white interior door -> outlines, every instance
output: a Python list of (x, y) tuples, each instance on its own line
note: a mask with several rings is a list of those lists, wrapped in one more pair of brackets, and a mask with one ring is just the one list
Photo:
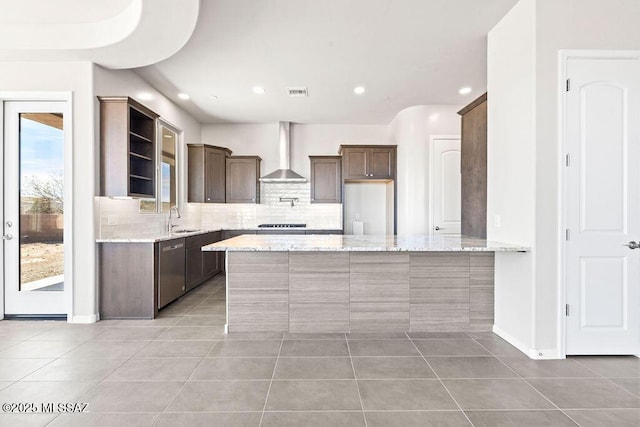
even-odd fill
[(4, 312), (5, 316), (18, 315), (31, 316), (67, 314), (64, 276), (65, 245), (64, 240), (64, 211), (65, 207), (64, 192), (65, 183), (64, 158), (66, 111), (66, 102), (4, 102), (4, 161), (3, 222)]
[(640, 250), (634, 250), (625, 245), (630, 241), (640, 240), (640, 60), (601, 60), (570, 59), (567, 69), (571, 87), (567, 94), (567, 141), (569, 164), (566, 168), (566, 222), (568, 233), (565, 249), (566, 295), (569, 310), (566, 325), (566, 354), (640, 354)]
[(432, 205), (432, 233), (437, 234), (461, 234), (461, 201), (460, 138), (457, 139), (433, 139), (431, 154), (431, 171), (432, 193), (431, 197)]

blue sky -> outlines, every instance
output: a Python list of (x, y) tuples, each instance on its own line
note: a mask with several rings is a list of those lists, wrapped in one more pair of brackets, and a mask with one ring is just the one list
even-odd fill
[(43, 178), (51, 174), (60, 174), (63, 172), (64, 160), (64, 135), (62, 130), (28, 119), (22, 118), (21, 123), (20, 147), (21, 181), (26, 182), (31, 176), (36, 175)]
[(162, 168), (162, 191), (161, 202), (170, 202), (170, 164), (163, 162), (161, 166)]

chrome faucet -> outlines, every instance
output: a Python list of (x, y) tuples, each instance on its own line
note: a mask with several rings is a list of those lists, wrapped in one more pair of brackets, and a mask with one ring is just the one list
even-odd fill
[(279, 200), (281, 202), (290, 202), (290, 204), (292, 208), (295, 206), (295, 202), (297, 202), (300, 200), (296, 197), (280, 197)]
[(172, 217), (172, 212), (176, 211), (175, 212), (176, 219), (177, 218), (181, 218), (181, 216), (179, 208), (175, 205), (169, 209), (169, 213), (167, 225), (167, 233), (171, 233), (174, 226), (176, 225), (172, 225), (171, 221)]

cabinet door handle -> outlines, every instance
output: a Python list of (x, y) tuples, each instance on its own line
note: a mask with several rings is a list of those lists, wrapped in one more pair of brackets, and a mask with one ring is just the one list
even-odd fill
[(183, 247), (183, 244), (181, 243), (179, 244), (174, 245), (166, 247), (165, 247), (161, 250), (164, 252), (173, 250), (178, 249)]

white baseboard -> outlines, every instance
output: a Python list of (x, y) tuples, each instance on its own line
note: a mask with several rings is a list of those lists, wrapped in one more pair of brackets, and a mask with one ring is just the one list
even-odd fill
[(551, 349), (542, 349), (532, 350), (532, 355), (529, 355), (530, 358), (540, 360), (548, 360), (565, 359), (567, 356), (561, 355), (557, 348), (554, 348)]
[(529, 357), (529, 358), (539, 360), (564, 359), (565, 357), (561, 355), (557, 349), (535, 349), (526, 345), (498, 327), (494, 325), (493, 328), (493, 332), (515, 347)]
[(70, 318), (68, 318), (68, 323), (81, 324), (89, 324), (96, 323), (99, 319), (98, 315), (96, 314), (92, 314), (94, 315), (79, 315), (73, 316)]

